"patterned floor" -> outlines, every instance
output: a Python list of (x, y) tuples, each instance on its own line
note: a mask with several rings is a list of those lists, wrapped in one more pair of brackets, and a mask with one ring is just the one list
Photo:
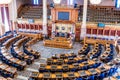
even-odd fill
[[(41, 58), (38, 59), (34, 61), (35, 62), (31, 65), (28, 65), (26, 69), (24, 71), (20, 71), (20, 73), (18, 70), (18, 76), (14, 79), (12, 80), (28, 80), (29, 76), (30, 76), (31, 72), (35, 71), (38, 72), (38, 70), (40, 63), (45, 63), (46, 62), (46, 58), (48, 58), (55, 54), (65, 53), (69, 53), (74, 52), (76, 55), (78, 52), (78, 51), (82, 46), (80, 43), (76, 42), (74, 44), (73, 49), (65, 49), (55, 48), (45, 47), (43, 46), (43, 42), (41, 41), (35, 44), (36, 45), (31, 46), (32, 48), (33, 49), (41, 53)], [(112, 76), (118, 77), (116, 76), (119, 76), (120, 78), (120, 69), (118, 69), (117, 73)], [(113, 80), (111, 79), (108, 77), (108, 78), (103, 79), (105, 80)], [(120, 80), (119, 78), (118, 80)]]

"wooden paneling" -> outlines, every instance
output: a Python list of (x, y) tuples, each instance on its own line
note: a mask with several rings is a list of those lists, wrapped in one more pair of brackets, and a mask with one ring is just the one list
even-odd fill
[(95, 29), (92, 29), (92, 34), (97, 34), (97, 29), (93, 28)]
[(22, 29), (25, 29), (25, 24), (22, 24)]
[(87, 34), (91, 34), (91, 28), (87, 28)]
[(69, 21), (74, 22), (76, 22), (78, 19), (78, 9), (72, 8), (52, 8), (51, 10), (52, 18), (53, 23), (54, 22), (58, 21), (58, 12), (69, 12)]
[(26, 24), (26, 29), (29, 29), (29, 24)]
[(47, 30), (48, 28), (48, 36), (51, 37), (52, 30), (52, 26), (48, 26)]
[(78, 41), (80, 40), (80, 31), (81, 33), (80, 27), (76, 27), (75, 30), (75, 40)]
[(104, 31), (104, 35), (110, 36), (109, 35), (110, 30), (109, 29), (105, 29)]
[(17, 24), (17, 26), (18, 28), (22, 28), (21, 24)]
[(22, 28), (23, 29), (27, 29), (25, 30), (29, 29), (38, 30), (42, 30), (42, 28), (43, 30), (42, 25), (38, 24), (29, 24), (23, 23), (25, 24), (17, 24), (18, 29)]
[(118, 30), (117, 33), (118, 36), (120, 36), (120, 30)]
[(103, 35), (103, 29), (98, 29), (98, 35)]
[(115, 34), (116, 30), (111, 30), (111, 34), (109, 35), (114, 36), (115, 36)]

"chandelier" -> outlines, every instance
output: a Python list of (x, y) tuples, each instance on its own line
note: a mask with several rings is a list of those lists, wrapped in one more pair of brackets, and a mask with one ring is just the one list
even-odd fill
[(54, 0), (52, 1), (56, 4), (60, 4), (61, 0)]
[(94, 5), (100, 4), (101, 2), (101, 0), (90, 0), (90, 3)]

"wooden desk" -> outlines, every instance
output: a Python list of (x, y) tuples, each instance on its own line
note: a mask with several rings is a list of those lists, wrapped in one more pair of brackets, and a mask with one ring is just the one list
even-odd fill
[(72, 46), (72, 42), (69, 40), (63, 40), (60, 38), (55, 39), (57, 38), (55, 38), (51, 40), (44, 40), (43, 42), (44, 46), (52, 47), (59, 48), (63, 48), (70, 49), (74, 46)]
[(17, 72), (16, 68), (7, 67), (9, 68), (5, 69), (7, 71), (13, 73), (11, 74), (16, 74), (14, 73), (18, 74), (15, 72)]
[(53, 79), (57, 78), (56, 77), (56, 74), (52, 74), (51, 77)]
[(3, 47), (4, 45), (6, 49), (8, 49), (12, 43), (16, 40), (22, 36), (18, 35), (17, 37), (14, 37), (6, 41), (3, 45)]
[(89, 73), (93, 75), (98, 74), (97, 70), (93, 68), (94, 69), (88, 69)]
[(38, 38), (34, 38), (25, 44), (27, 45), (28, 46), (29, 46), (37, 42)]
[(29, 37), (25, 37), (17, 41), (14, 45), (15, 47), (16, 45), (19, 49), (25, 40), (26, 41), (28, 38)]
[(19, 35), (31, 37), (36, 38), (42, 39), (42, 34), (40, 33), (28, 33), (22, 32), (18, 32)]
[(63, 73), (63, 78), (68, 78), (68, 74), (67, 73)]
[(87, 70), (81, 70), (83, 71), (78, 71), (78, 72), (81, 77), (88, 76), (89, 74), (89, 73), (85, 71)]
[(42, 78), (43, 78), (43, 74), (41, 73), (39, 73), (39, 75), (35, 77)]
[(0, 37), (0, 42), (2, 42), (6, 39), (10, 38), (14, 35), (7, 35), (9, 36), (5, 36), (1, 38)]
[(13, 74), (14, 75), (13, 78), (16, 74), (17, 76), (17, 72), (16, 68), (9, 66), (3, 63), (0, 64), (0, 69), (4, 72)]
[(84, 40), (84, 44), (87, 43), (93, 44), (98, 43), (106, 45), (106, 43), (115, 44), (115, 41), (113, 40), (107, 40), (95, 39), (85, 37)]
[(75, 77), (80, 77), (79, 73), (78, 72), (74, 72)]
[(44, 76), (38, 72), (32, 72), (31, 77), (34, 78), (42, 78)]
[(114, 59), (114, 63), (117, 65), (120, 65), (120, 58), (118, 57)]

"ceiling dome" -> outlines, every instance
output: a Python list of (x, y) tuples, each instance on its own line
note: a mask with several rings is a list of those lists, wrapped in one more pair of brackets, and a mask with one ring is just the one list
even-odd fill
[(100, 4), (101, 2), (101, 0), (90, 0), (90, 3), (93, 4)]
[(12, 0), (0, 0), (0, 4), (8, 4), (12, 2)]

